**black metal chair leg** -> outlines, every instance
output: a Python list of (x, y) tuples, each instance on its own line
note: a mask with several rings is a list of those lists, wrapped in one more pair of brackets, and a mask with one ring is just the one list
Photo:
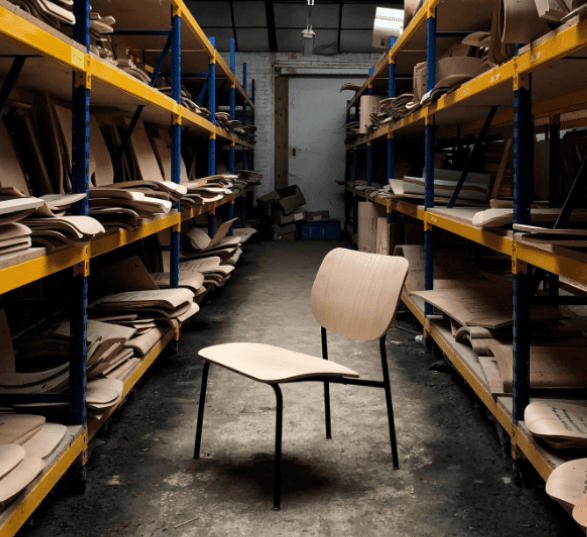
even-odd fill
[(207, 386), (209, 367), (210, 369), (210, 362), (205, 361), (203, 371), (201, 383), (200, 398), (198, 411), (197, 426), (195, 442), (194, 459), (200, 459), (200, 452), (202, 433), (204, 413)]
[(274, 471), (274, 510), (280, 510), (281, 481), (281, 462), (282, 440), (283, 403), (282, 393), (278, 384), (271, 384), (276, 396), (276, 427), (275, 448)]
[[(332, 439), (331, 428), (330, 396), (329, 382), (324, 382), (324, 389), (325, 411), (325, 417), (326, 439)], [(322, 352), (324, 360), (328, 360), (327, 341), (326, 329), (321, 326)]]
[(386, 403), (387, 407), (390, 438), (392, 453), (393, 465), (394, 469), (399, 469), (398, 450), (395, 429), (393, 410), (390, 379), (389, 372), (385, 342), (385, 336), (380, 339), (380, 349), (385, 388)]

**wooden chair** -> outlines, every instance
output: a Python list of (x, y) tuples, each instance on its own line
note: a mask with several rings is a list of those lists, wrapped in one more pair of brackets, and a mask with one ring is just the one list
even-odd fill
[[(205, 359), (201, 388), (196, 434), (194, 458), (199, 459), (208, 373), (211, 362), (252, 379), (271, 385), (276, 394), (277, 408), (274, 472), (274, 509), (278, 510), (280, 506), (282, 425), (283, 407), (282, 393), (279, 384), (306, 381), (324, 382), (326, 437), (331, 439), (329, 383), (333, 383), (382, 388), (385, 390), (393, 464), (395, 470), (399, 467), (393, 413), (391, 391), (385, 343), (386, 333), (394, 317), (405, 280), (407, 276), (409, 264), (405, 258), (372, 254), (337, 248), (327, 254), (321, 265), (312, 288), (311, 303), (313, 315), (321, 327), (323, 359), (265, 344), (251, 343), (230, 343), (207, 347), (199, 351), (199, 355)], [(352, 339), (367, 341), (379, 339), (383, 381), (364, 380), (353, 370), (328, 360), (327, 343), (327, 330)]]

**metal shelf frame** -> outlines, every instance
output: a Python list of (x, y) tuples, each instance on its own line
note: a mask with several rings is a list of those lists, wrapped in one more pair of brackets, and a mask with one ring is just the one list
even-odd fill
[[(172, 181), (180, 183), (182, 125), (195, 126), (209, 135), (209, 172), (214, 175), (217, 139), (230, 143), (230, 172), (235, 173), (235, 145), (242, 146), (244, 156), (253, 150), (254, 145), (215, 124), (216, 102), (216, 65), (220, 64), (230, 80), (231, 119), (235, 119), (236, 91), (243, 97), (243, 123), (247, 121), (247, 105), (254, 112), (254, 100), (246, 94), (246, 63), (244, 67), (245, 80), (242, 86), (235, 74), (235, 46), (231, 46), (230, 71), (214, 47), (214, 39), (206, 37), (182, 0), (169, 0), (172, 12), (170, 28), (156, 32), (169, 36), (169, 42), (153, 75), (153, 83), (167, 54), (171, 54), (171, 98), (90, 53), (90, 0), (75, 0), (74, 11), (76, 22), (72, 40), (25, 13), (19, 14), (17, 9), (4, 2), (0, 4), (0, 39), (20, 52), (5, 89), (10, 92), (27, 55), (38, 55), (72, 70), (72, 114), (73, 118), (72, 187), (74, 193), (87, 193), (89, 188), (89, 126), (92, 80), (105, 83), (142, 104), (137, 109), (136, 118), (146, 105), (169, 113), (172, 120)], [(70, 247), (48, 254), (44, 248), (35, 248), (21, 254), (2, 260), (0, 267), (0, 295), (66, 269), (73, 269), (71, 317), (70, 369), (71, 373), (70, 393), (59, 396), (68, 406), (72, 433), (42, 475), (10, 506), (0, 516), (0, 534), (8, 536), (15, 535), (56, 482), (74, 462), (86, 464), (88, 442), (105, 420), (88, 420), (85, 397), (86, 385), (86, 340), (88, 279), (91, 259), (166, 229), (171, 229), (171, 287), (179, 287), (179, 232), (182, 220), (208, 214), (212, 234), (214, 230), (214, 213), (217, 208), (227, 204), (232, 217), (236, 198), (245, 198), (254, 187), (247, 187), (216, 202), (182, 212), (179, 202), (169, 215), (146, 222), (134, 231), (121, 230), (111, 231), (82, 247)], [(182, 81), (181, 52), (182, 21), (186, 30), (195, 35), (209, 56), (208, 91), (210, 118), (205, 119), (181, 105), (181, 85)], [(124, 386), (124, 396), (128, 393), (168, 344), (179, 339), (179, 327), (168, 331), (131, 374)], [(74, 214), (88, 215), (88, 198), (74, 205)], [(248, 169), (247, 157), (243, 156), (243, 168)], [(38, 401), (42, 396), (29, 396)], [(150, 29), (138, 33), (148, 34)]]
[[(421, 221), (424, 229), (425, 269), (425, 289), (433, 289), (435, 228), (442, 229), (511, 257), (513, 278), (513, 393), (511, 398), (494, 398), (482, 381), (473, 374), (451, 339), (434, 323), (433, 309), (421, 299), (416, 301), (405, 292), (402, 299), (422, 325), (428, 343), (435, 342), (463, 376), (512, 438), (512, 454), (515, 459), (521, 454), (527, 457), (545, 480), (560, 461), (531, 436), (523, 422), (524, 410), (532, 397), (545, 397), (544, 393), (530, 388), (529, 373), (531, 336), (530, 332), (531, 306), (535, 290), (536, 277), (532, 275), (532, 267), (546, 271), (555, 285), (553, 300), (556, 304), (558, 277), (564, 277), (582, 284), (587, 283), (587, 255), (564, 247), (558, 247), (547, 250), (526, 242), (513, 233), (477, 228), (451, 217), (449, 211), (439, 212), (434, 210), (434, 157), (437, 135), (436, 118), (442, 112), (445, 126), (452, 109), (481, 94), (490, 102), (493, 90), (511, 83), (511, 108), (496, 115), (494, 108), (489, 118), (476, 120), (468, 125), (459, 125), (461, 132), (484, 132), (490, 126), (514, 125), (514, 223), (531, 224), (534, 141), (536, 122), (547, 117), (552, 150), (555, 160), (559, 153), (560, 129), (565, 120), (562, 114), (587, 109), (587, 92), (568, 87), (573, 93), (545, 101), (532, 103), (533, 72), (587, 47), (587, 21), (576, 18), (525, 47), (519, 47), (515, 57), (466, 83), (452, 93), (398, 121), (387, 124), (347, 145), (347, 167), (350, 153), (355, 157), (354, 181), (359, 177), (358, 150), (365, 145), (368, 159), (371, 145), (375, 140), (387, 138), (387, 176), (380, 181), (384, 185), (394, 174), (394, 139), (408, 127), (424, 134), (425, 174), (426, 187), (423, 205), (401, 201), (371, 197), (351, 186), (346, 187), (353, 200), (353, 226), (356, 233), (358, 199), (363, 198), (386, 207), (388, 214), (400, 213)], [(426, 25), (427, 45), (427, 92), (433, 88), (435, 79), (437, 30), (436, 17), (441, 0), (427, 0), (399, 40), (391, 45), (387, 55), (389, 88), (395, 87), (394, 61), (403, 46), (419, 27)], [(347, 104), (347, 122), (354, 108), (357, 116), (360, 96), (370, 90), (375, 79), (381, 76), (385, 68), (384, 62), (380, 60), (363, 86)], [(551, 167), (551, 184), (558, 184), (558, 165)]]

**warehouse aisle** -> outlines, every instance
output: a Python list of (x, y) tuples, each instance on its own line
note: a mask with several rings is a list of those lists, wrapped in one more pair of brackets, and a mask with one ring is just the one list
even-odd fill
[[(310, 312), (310, 289), (318, 266), (328, 250), (345, 242), (298, 241), (289, 243), (265, 242), (248, 244), (235, 275), (185, 328), (178, 355), (159, 359), (95, 443), (88, 466), (87, 493), (83, 496), (68, 495), (65, 483), (59, 485), (18, 537), (185, 536), (413, 536), (556, 537), (581, 535), (576, 526), (543, 492), (543, 482), (527, 480), (525, 489), (512, 484), (509, 457), (503, 457), (497, 433), (458, 376), (451, 372), (428, 368), (439, 359), (425, 353), (409, 331), (391, 328), (388, 343), (400, 455), (400, 471), (392, 471), (383, 392), (366, 388), (332, 386), (333, 440), (324, 439), (321, 385), (311, 383), (284, 387), (284, 479), (281, 512), (272, 511), (272, 459), (274, 436), (274, 395), (271, 389), (212, 365), (201, 461), (192, 460), (197, 402), (202, 365), (196, 350), (209, 344), (233, 341), (258, 341), (320, 355), (320, 331)], [(378, 342), (360, 343), (331, 337), (330, 357), (359, 371), (364, 378), (379, 378)], [(395, 325), (410, 329), (414, 326), (404, 319)]]

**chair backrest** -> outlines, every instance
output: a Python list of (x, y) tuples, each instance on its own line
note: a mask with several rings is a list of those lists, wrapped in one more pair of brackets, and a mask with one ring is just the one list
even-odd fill
[(405, 280), (408, 273), (409, 264), (406, 258), (366, 253), (342, 248), (337, 248), (328, 253), (321, 264), (312, 289), (312, 311), (315, 318), (321, 326), (340, 335), (357, 340), (373, 340), (381, 338), (387, 331), (394, 317)]

